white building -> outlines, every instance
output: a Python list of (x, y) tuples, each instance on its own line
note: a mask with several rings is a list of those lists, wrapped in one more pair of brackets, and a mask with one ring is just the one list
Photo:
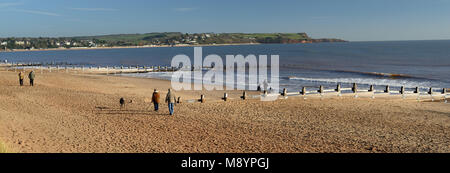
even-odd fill
[(89, 46), (92, 47), (96, 47), (97, 46), (93, 41), (89, 41)]
[(2, 41), (0, 45), (5, 46), (7, 45), (7, 42), (5, 40), (3, 43)]
[(15, 44), (18, 45), (25, 45), (25, 41), (15, 41)]

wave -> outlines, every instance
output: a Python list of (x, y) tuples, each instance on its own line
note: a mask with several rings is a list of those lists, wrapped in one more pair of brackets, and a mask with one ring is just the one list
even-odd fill
[(309, 70), (326, 72), (337, 73), (341, 73), (354, 74), (368, 76), (379, 77), (397, 79), (405, 78), (414, 79), (418, 79), (433, 80), (437, 80), (435, 79), (417, 76), (415, 76), (407, 74), (395, 73), (375, 72), (358, 71), (354, 70), (345, 70), (333, 69), (315, 68), (297, 65), (282, 65), (282, 67), (289, 68), (296, 68)]
[(328, 71), (344, 73), (349, 73), (365, 75), (379, 77), (383, 77), (395, 79), (404, 78), (422, 79), (428, 79), (426, 78), (415, 76), (404, 74), (385, 73), (381, 72), (367, 72), (361, 71), (343, 70), (328, 70)]
[[(226, 78), (226, 74), (223, 74), (223, 79), (221, 80), (213, 79), (215, 80), (209, 79), (203, 79), (203, 77), (195, 77), (192, 72), (191, 75), (191, 81), (192, 83), (197, 82), (201, 82), (204, 84), (211, 85), (215, 85), (220, 84), (227, 87), (244, 88), (256, 90), (256, 89), (258, 85), (262, 85), (259, 81), (255, 81), (258, 83), (251, 83), (248, 78), (248, 74), (243, 75), (235, 74), (234, 75), (235, 79), (234, 84), (231, 84), (227, 83)], [(174, 72), (150, 72), (148, 73), (131, 73), (115, 74), (117, 75), (130, 77), (147, 78), (153, 78), (167, 80), (171, 80), (173, 76)], [(237, 77), (241, 77), (245, 78), (245, 81), (238, 81)], [(273, 90), (277, 91), (280, 87), (273, 86)], [(270, 76), (268, 77), (266, 76), (270, 82)], [(258, 76), (259, 78), (263, 76)], [(273, 76), (276, 77), (280, 77), (278, 76)]]
[(314, 82), (333, 83), (337, 84), (340, 83), (350, 84), (354, 83), (366, 85), (387, 85), (395, 87), (399, 87), (404, 86), (404, 87), (413, 88), (417, 87), (422, 88), (427, 88), (434, 85), (433, 84), (432, 82), (424, 81), (399, 80), (392, 79), (362, 78), (308, 78), (294, 77), (290, 76), (288, 80), (298, 80), (310, 82)]
[(415, 78), (417, 77), (409, 76), (411, 75), (401, 74), (384, 73), (378, 72), (368, 72), (354, 71), (338, 70), (335, 71), (337, 72), (352, 73), (368, 75), (375, 76), (385, 77), (396, 78)]
[[(421, 88), (438, 87), (442, 87), (443, 83), (435, 81), (429, 80), (404, 79), (382, 78), (359, 78), (355, 77), (339, 78), (313, 78), (303, 77), (292, 76), (285, 78), (285, 80), (280, 80), (280, 86), (286, 86), (288, 87), (301, 85), (305, 82), (314, 83), (318, 83), (317, 86), (321, 83), (336, 84), (340, 83), (343, 84), (349, 84), (356, 83), (362, 85), (370, 85), (383, 86), (388, 85), (392, 87), (399, 87), (403, 86), (409, 88), (413, 88), (417, 87)], [(135, 77), (152, 78), (156, 78), (160, 79), (171, 80), (173, 73), (171, 72), (153, 72), (155, 73), (121, 74), (116, 74), (118, 75)], [(250, 86), (254, 87), (259, 84), (254, 83), (249, 84), (248, 81), (244, 82), (239, 82), (235, 81), (237, 86)], [(191, 76), (193, 81), (202, 81), (204, 78), (196, 78), (195, 76)], [(214, 82), (208, 79), (203, 81), (206, 84), (213, 84)], [(226, 85), (226, 73), (222, 76), (224, 77), (223, 81)], [(286, 82), (286, 80), (294, 81), (300, 81), (300, 83), (296, 82)], [(244, 76), (245, 79), (248, 80), (248, 76)], [(235, 78), (236, 77), (241, 75), (235, 74)]]

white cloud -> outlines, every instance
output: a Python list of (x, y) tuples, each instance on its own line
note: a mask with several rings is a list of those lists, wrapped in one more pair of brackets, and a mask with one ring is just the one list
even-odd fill
[(0, 3), (0, 8), (11, 7), (12, 6), (16, 6), (23, 5), (23, 3), (16, 3), (6, 2), (2, 2), (4, 3)]
[[(59, 14), (45, 11), (34, 10), (16, 9), (12, 8), (14, 9), (8, 9), (8, 10), (17, 12), (33, 14), (41, 15), (54, 16), (62, 16), (60, 15)], [(24, 5), (24, 3), (20, 2), (0, 2), (0, 8), (5, 8), (9, 7), (18, 6)]]
[(14, 10), (14, 11), (26, 13), (35, 14), (41, 15), (54, 16), (62, 16), (56, 13), (48, 12), (44, 11), (30, 10)]
[(71, 10), (84, 11), (99, 12), (114, 11), (118, 11), (117, 9), (109, 8), (70, 8)]

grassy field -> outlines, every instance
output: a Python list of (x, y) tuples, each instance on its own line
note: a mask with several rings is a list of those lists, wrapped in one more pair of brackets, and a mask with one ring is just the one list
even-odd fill
[(244, 37), (264, 38), (276, 38), (280, 37), (283, 38), (296, 40), (309, 39), (309, 37), (304, 33), (256, 33), (252, 34), (239, 34), (242, 35)]

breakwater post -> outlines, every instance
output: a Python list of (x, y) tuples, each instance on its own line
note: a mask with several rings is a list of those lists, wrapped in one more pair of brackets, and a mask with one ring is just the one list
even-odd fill
[(240, 97), (244, 100), (246, 100), (247, 96), (246, 90), (245, 92), (244, 90), (242, 97)]
[(337, 86), (335, 90), (339, 95), (341, 92), (341, 84), (337, 84)]
[(224, 94), (223, 100), (226, 101), (227, 101), (228, 97), (228, 95), (229, 94), (225, 93)]
[(201, 95), (200, 101), (201, 103), (205, 103), (205, 95)]
[(357, 93), (358, 90), (357, 85), (356, 83), (353, 83), (352, 91), (355, 93)]

